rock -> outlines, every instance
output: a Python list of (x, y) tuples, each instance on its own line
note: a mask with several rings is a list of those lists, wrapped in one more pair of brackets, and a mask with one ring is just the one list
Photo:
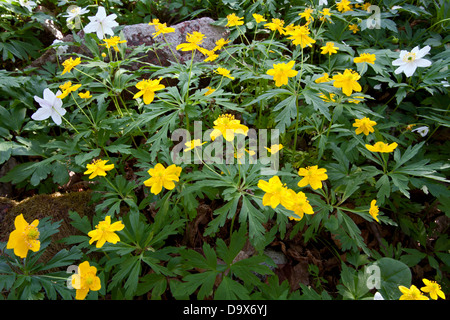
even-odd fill
[(46, 261), (63, 248), (69, 249), (61, 240), (67, 236), (81, 234), (81, 232), (74, 228), (71, 224), (71, 220), (68, 214), (69, 211), (76, 211), (81, 217), (86, 216), (90, 219), (95, 213), (94, 205), (90, 204), (91, 198), (91, 191), (84, 191), (82, 192), (62, 193), (36, 195), (18, 202), (12, 200), (7, 198), (0, 197), (0, 241), (7, 242), (10, 234), (14, 229), (14, 223), (16, 216), (22, 214), (27, 222), (30, 223), (35, 219), (40, 220), (49, 216), (52, 222), (56, 222), (61, 221), (59, 232), (52, 236), (52, 242), (46, 250), (42, 257), (43, 261)]
[[(191, 34), (195, 31), (201, 32), (205, 37), (201, 47), (211, 51), (215, 46), (215, 42), (222, 38), (226, 39), (230, 34), (226, 28), (212, 25), (214, 20), (207, 17), (203, 17), (195, 20), (183, 22), (172, 26), (175, 30), (175, 32), (160, 35), (155, 38), (151, 35), (155, 32), (155, 27), (144, 23), (133, 25), (125, 26), (122, 31), (129, 47), (135, 47), (144, 44), (150, 46), (160, 47), (160, 45), (165, 45), (160, 49), (156, 50), (156, 54), (152, 51), (148, 52), (147, 57), (144, 61), (152, 64), (166, 66), (170, 65), (170, 61), (184, 63), (191, 60), (193, 52), (189, 51), (184, 52), (176, 49), (179, 44), (186, 42), (186, 35)], [(203, 54), (196, 52), (194, 56), (194, 62), (200, 62), (206, 58)]]
[[(156, 50), (149, 50), (141, 61), (155, 65), (166, 66), (170, 65), (171, 61), (183, 63), (192, 59), (192, 51), (183, 52), (175, 49), (180, 44), (186, 42), (186, 34), (191, 34), (195, 31), (201, 32), (205, 37), (201, 47), (211, 51), (215, 46), (215, 42), (222, 38), (227, 39), (229, 35), (228, 29), (220, 26), (213, 26), (214, 20), (208, 17), (203, 17), (195, 20), (182, 22), (178, 24), (170, 26), (175, 29), (175, 32), (160, 35), (154, 39), (152, 35), (155, 31), (155, 27), (146, 23), (124, 26), (122, 30), (124, 36), (127, 41), (127, 53), (130, 53), (132, 48), (144, 45), (149, 46), (153, 46)], [(56, 51), (52, 49), (47, 51), (39, 58), (32, 62), (30, 66), (38, 68), (47, 63), (56, 61)], [(79, 47), (75, 46), (69, 46), (68, 52), (75, 54), (79, 53), (87, 56), (91, 56), (89, 51), (83, 44)], [(194, 62), (203, 61), (206, 57), (197, 51), (194, 56)], [(73, 42), (73, 36), (70, 34), (63, 37), (62, 41), (67, 42)], [(132, 71), (139, 69), (142, 65), (136, 63), (131, 66)], [(84, 32), (82, 31), (77, 33), (83, 40)], [(65, 60), (68, 57), (62, 57), (61, 60)]]

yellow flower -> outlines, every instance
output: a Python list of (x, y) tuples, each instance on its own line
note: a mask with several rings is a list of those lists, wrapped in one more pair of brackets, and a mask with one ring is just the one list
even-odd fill
[(281, 144), (274, 144), (276, 145), (271, 145), (271, 147), (270, 148), (266, 147), (264, 148), (267, 149), (271, 154), (275, 154), (279, 152), (284, 146)]
[(367, 136), (369, 133), (374, 132), (373, 125), (374, 127), (377, 123), (374, 121), (373, 121), (366, 117), (365, 117), (361, 119), (355, 119), (355, 121), (353, 125), (353, 127), (356, 127), (355, 133), (358, 135), (358, 134), (363, 133)]
[(326, 54), (328, 53), (330, 55), (334, 53), (337, 53), (338, 47), (335, 47), (333, 42), (327, 42), (326, 45), (321, 47), (322, 52), (320, 53), (322, 54)]
[(312, 15), (311, 14), (313, 13), (313, 9), (311, 8), (305, 8), (304, 12), (297, 14), (303, 18), (305, 18), (307, 22), (312, 21), (314, 21), (314, 19)]
[(315, 166), (309, 166), (305, 168), (300, 168), (298, 172), (299, 175), (304, 177), (299, 181), (298, 186), (300, 187), (304, 187), (308, 185), (309, 185), (315, 190), (321, 188), (322, 188), (322, 181), (328, 179), (328, 177), (326, 173), (327, 170), (323, 168), (319, 169), (317, 165)]
[(206, 91), (204, 95), (207, 96), (213, 93), (213, 91), (214, 93), (216, 89), (214, 89), (208, 86), (208, 87), (205, 88), (208, 89), (207, 93)]
[(376, 204), (376, 200), (372, 200), (371, 203), (369, 211), (369, 213), (378, 223), (379, 221), (378, 216), (379, 210), (378, 206)]
[(342, 13), (349, 11), (352, 11), (349, 0), (341, 0), (341, 1), (336, 3), (338, 11), (340, 11)]
[(350, 96), (351, 95), (353, 91), (360, 92), (362, 89), (361, 85), (356, 81), (360, 79), (360, 75), (356, 72), (352, 70), (348, 69), (345, 69), (344, 74), (338, 73), (337, 75), (333, 76), (333, 80), (334, 80), (333, 86), (337, 88), (342, 88), (343, 93), (348, 96)]
[(316, 41), (310, 37), (309, 38), (310, 31), (308, 27), (306, 26), (299, 26), (290, 31), (289, 33), (290, 37), (286, 38), (292, 40), (293, 45), (300, 45), (303, 49), (307, 46), (312, 46), (311, 44), (315, 43)]
[(228, 78), (232, 80), (236, 79), (235, 78), (235, 77), (230, 76), (230, 71), (224, 68), (219, 67), (216, 71), (217, 74), (218, 72), (218, 74)]
[(114, 232), (121, 231), (125, 227), (121, 221), (118, 221), (111, 224), (111, 216), (106, 216), (104, 221), (100, 221), (95, 227), (95, 230), (90, 231), (88, 234), (89, 237), (91, 237), (89, 244), (91, 244), (97, 240), (96, 247), (100, 248), (107, 242), (115, 244), (120, 241), (119, 236)]
[(354, 35), (355, 34), (359, 31), (358, 25), (354, 24), (348, 26), (351, 31), (353, 31)]
[(90, 91), (86, 91), (85, 93), (80, 92), (79, 94), (78, 92), (79, 97), (83, 99), (87, 99), (92, 98), (92, 94), (91, 96)]
[(445, 299), (445, 295), (443, 291), (441, 290), (441, 286), (435, 281), (431, 281), (427, 279), (424, 279), (422, 280), (425, 285), (426, 286), (421, 288), (421, 290), (424, 292), (429, 293), (430, 297), (434, 300), (437, 300), (439, 295), (442, 299)]
[(365, 145), (368, 150), (372, 152), (389, 153), (394, 151), (394, 149), (399, 145), (395, 142), (390, 144), (389, 145), (383, 142), (376, 142), (374, 146), (366, 144), (367, 145)]
[(160, 24), (159, 19), (154, 18), (151, 22), (148, 23), (148, 25), (156, 25)]
[(362, 7), (364, 11), (368, 11), (367, 10), (371, 5), (371, 3), (364, 3), (362, 6)]
[(200, 139), (194, 139), (196, 140), (192, 140), (186, 143), (185, 142), (186, 149), (184, 149), (184, 152), (186, 152), (193, 149), (197, 147), (199, 147), (206, 143), (206, 142), (201, 143)]
[(335, 94), (333, 93), (329, 93), (329, 96), (328, 96), (323, 93), (319, 93), (319, 97), (325, 102), (336, 102), (336, 100), (334, 98)]
[(101, 283), (100, 279), (97, 275), (96, 277), (97, 269), (95, 266), (90, 266), (89, 262), (85, 261), (78, 266), (77, 274), (72, 275), (72, 287), (76, 289), (76, 300), (84, 300), (89, 291), (97, 291), (101, 289)]
[(258, 24), (262, 22), (266, 22), (268, 20), (264, 19), (264, 17), (262, 15), (254, 13), (253, 15), (252, 15), (256, 22)]
[(315, 81), (317, 83), (322, 83), (331, 81), (333, 79), (330, 79), (328, 73), (324, 73), (322, 77), (317, 78)]
[(234, 13), (227, 15), (227, 19), (228, 21), (226, 25), (224, 26), (229, 27), (230, 27), (242, 25), (244, 24), (244, 21), (240, 21), (244, 18), (243, 17), (239, 17)]
[(288, 78), (290, 77), (294, 77), (297, 75), (298, 71), (292, 69), (294, 66), (295, 62), (293, 59), (291, 62), (285, 63), (274, 64), (272, 69), (267, 70), (267, 74), (272, 76), (275, 81), (275, 85), (278, 87), (288, 84)]
[(218, 55), (217, 53), (216, 55), (214, 51), (206, 50), (204, 50), (203, 54), (207, 55), (207, 57), (204, 61), (206, 62), (213, 61), (216, 59), (217, 59)]
[(217, 137), (222, 136), (228, 141), (233, 141), (235, 134), (242, 134), (247, 135), (248, 130), (249, 130), (247, 126), (240, 124), (240, 120), (235, 119), (234, 115), (227, 114), (223, 114), (217, 118), (214, 122), (214, 127), (213, 125), (214, 130), (209, 134), (213, 142)]
[(165, 23), (161, 24), (156, 24), (155, 27), (156, 32), (152, 34), (153, 38), (156, 38), (158, 35), (163, 34), (175, 32), (175, 28), (171, 27), (167, 27), (167, 24)]
[(358, 99), (348, 99), (348, 102), (358, 104), (362, 101), (364, 101), (364, 97), (360, 96), (356, 96), (354, 97)]
[(402, 296), (400, 296), (399, 300), (429, 300), (429, 298), (422, 294), (418, 288), (416, 286), (412, 285), (409, 289), (407, 287), (401, 286), (398, 287), (402, 294)]
[(171, 190), (175, 188), (175, 183), (172, 181), (179, 181), (179, 177), (181, 173), (182, 168), (177, 166), (174, 163), (166, 168), (161, 164), (157, 163), (154, 168), (150, 168), (148, 171), (151, 177), (148, 180), (144, 181), (144, 185), (151, 188), (150, 192), (156, 195), (161, 192), (163, 187), (166, 189)]
[(84, 172), (85, 175), (90, 174), (89, 179), (93, 179), (97, 176), (106, 176), (106, 172), (111, 170), (114, 168), (114, 164), (105, 165), (110, 160), (101, 160), (99, 159), (90, 164), (87, 164), (86, 166), (88, 170)]
[(223, 38), (220, 39), (215, 42), (216, 45), (212, 51), (216, 51), (221, 50), (224, 45), (229, 43), (231, 41), (227, 40), (226, 40)]
[(195, 31), (191, 34), (187, 33), (186, 38), (187, 43), (183, 43), (179, 44), (176, 48), (176, 50), (186, 51), (190, 51), (197, 50), (201, 47), (198, 46), (203, 42), (203, 38), (206, 37), (201, 32)]
[(291, 219), (296, 220), (301, 220), (305, 214), (313, 214), (314, 212), (312, 207), (309, 203), (305, 194), (301, 191), (297, 193), (289, 188), (287, 191), (287, 199), (285, 202), (285, 208), (294, 212), (298, 217), (290, 217)]
[(40, 241), (38, 240), (40, 234), (37, 227), (40, 221), (36, 219), (30, 224), (27, 223), (22, 214), (21, 214), (16, 217), (14, 222), (15, 230), (11, 232), (7, 244), (7, 249), (14, 249), (14, 254), (20, 258), (24, 258), (28, 255), (28, 250), (35, 252), (39, 251), (40, 247)]
[(272, 207), (274, 210), (281, 203), (284, 207), (287, 203), (288, 197), (288, 190), (286, 186), (282, 184), (282, 183), (278, 176), (273, 176), (268, 182), (260, 179), (257, 186), (265, 192), (265, 194), (263, 197), (263, 205)]
[(264, 27), (269, 29), (273, 31), (278, 31), (281, 35), (285, 34), (284, 25), (284, 20), (283, 20), (276, 18), (272, 18), (271, 22), (264, 25)]
[(105, 43), (99, 45), (103, 45), (107, 47), (105, 48), (112, 48), (117, 52), (119, 51), (118, 44), (128, 42), (125, 40), (121, 40), (119, 36), (114, 36), (108, 39), (102, 39)]
[(161, 78), (155, 80), (145, 79), (136, 84), (136, 88), (140, 90), (140, 91), (136, 93), (133, 97), (133, 99), (139, 98), (139, 97), (143, 96), (144, 103), (146, 104), (150, 104), (154, 99), (154, 92), (165, 88), (164, 84), (160, 84)]
[(66, 97), (72, 92), (76, 91), (77, 89), (81, 87), (81, 84), (74, 85), (73, 86), (71, 81), (68, 81), (58, 87), (64, 91), (59, 95), (56, 97), (62, 99)]
[(323, 11), (319, 11), (319, 14), (320, 12), (323, 16), (324, 17), (331, 16), (331, 13), (329, 8), (324, 8)]
[(74, 67), (81, 63), (81, 60), (78, 56), (74, 61), (71, 56), (69, 59), (65, 60), (62, 64), (62, 65), (64, 68), (62, 75), (66, 73), (66, 72), (70, 72)]
[(376, 59), (376, 55), (374, 54), (363, 53), (358, 57), (356, 57), (353, 59), (354, 63), (369, 63), (374, 64), (374, 63)]

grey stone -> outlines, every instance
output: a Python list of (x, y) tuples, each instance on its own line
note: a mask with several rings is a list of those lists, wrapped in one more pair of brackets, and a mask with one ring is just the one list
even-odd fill
[[(169, 27), (175, 28), (175, 32), (159, 35), (155, 38), (151, 35), (156, 32), (155, 27), (144, 23), (126, 26), (122, 30), (128, 47), (135, 47), (144, 44), (150, 46), (161, 47), (156, 52), (150, 51), (147, 54), (147, 58), (143, 61), (157, 65), (161, 65), (166, 66), (170, 65), (170, 61), (183, 63), (192, 59), (192, 51), (187, 51), (175, 50), (180, 43), (185, 43), (187, 34), (191, 34), (195, 31), (200, 32), (206, 36), (200, 46), (208, 50), (212, 50), (215, 46), (215, 42), (222, 38), (227, 39), (229, 32), (227, 28), (213, 25), (214, 20), (208, 17), (204, 17), (195, 20), (183, 22)], [(205, 59), (204, 55), (197, 51), (194, 56), (194, 62), (199, 62)]]

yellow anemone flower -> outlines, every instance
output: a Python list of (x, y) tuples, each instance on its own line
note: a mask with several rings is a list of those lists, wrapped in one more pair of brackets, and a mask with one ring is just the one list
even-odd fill
[(214, 127), (213, 125), (214, 130), (210, 134), (210, 136), (213, 141), (218, 137), (222, 135), (227, 141), (233, 141), (235, 134), (240, 134), (247, 135), (248, 130), (249, 130), (247, 126), (240, 124), (240, 120), (235, 119), (234, 115), (227, 114), (223, 114), (218, 117), (214, 122)]
[(62, 64), (62, 65), (64, 68), (62, 75), (66, 73), (67, 72), (71, 73), (70, 72), (74, 67), (81, 63), (81, 60), (78, 56), (75, 60), (70, 57), (69, 59), (65, 60)]
[(87, 164), (86, 166), (88, 170), (84, 172), (85, 175), (90, 174), (89, 179), (93, 179), (97, 176), (106, 176), (106, 171), (110, 171), (114, 168), (114, 164), (105, 165), (110, 160), (101, 160), (99, 159), (90, 164)]
[(155, 80), (145, 79), (141, 81), (136, 84), (136, 88), (140, 90), (140, 91), (136, 93), (133, 97), (133, 99), (139, 98), (139, 97), (143, 96), (143, 100), (145, 104), (150, 104), (154, 99), (154, 92), (165, 88), (164, 84), (160, 84), (161, 78)]
[(278, 87), (288, 84), (288, 78), (290, 77), (294, 77), (297, 75), (298, 71), (291, 69), (294, 67), (295, 61), (291, 61), (287, 63), (285, 63), (274, 64), (272, 69), (268, 69), (267, 74), (272, 76), (275, 81), (275, 85)]
[(166, 168), (160, 163), (157, 163), (154, 168), (149, 168), (148, 173), (152, 177), (144, 181), (144, 185), (151, 188), (150, 192), (156, 195), (161, 192), (163, 187), (166, 189), (171, 190), (175, 188), (175, 183), (172, 181), (179, 181), (179, 177), (181, 173), (182, 168), (177, 166), (174, 163)]
[(357, 128), (355, 131), (356, 134), (365, 133), (363, 134), (367, 136), (370, 133), (374, 132), (373, 125), (374, 127), (377, 123), (374, 121), (373, 121), (366, 117), (365, 117), (361, 119), (355, 119), (354, 125), (352, 126)]
[(374, 64), (376, 59), (376, 55), (375, 54), (363, 53), (358, 57), (356, 57), (353, 59), (354, 63), (367, 63)]
[(287, 205), (288, 195), (288, 188), (284, 185), (282, 183), (278, 176), (274, 176), (268, 180), (270, 181), (259, 180), (258, 187), (266, 193), (263, 197), (263, 205), (272, 207), (274, 209), (280, 204), (284, 206)]
[(89, 244), (91, 244), (97, 240), (96, 247), (101, 248), (107, 241), (114, 244), (120, 241), (119, 236), (114, 232), (122, 230), (125, 227), (121, 221), (118, 221), (111, 224), (111, 216), (106, 216), (104, 221), (99, 222), (95, 227), (95, 230), (90, 231), (88, 234), (89, 237), (91, 237)]
[(368, 150), (372, 152), (388, 153), (393, 152), (398, 145), (396, 142), (389, 144), (389, 145), (383, 142), (379, 141), (380, 142), (376, 142), (373, 146), (367, 144), (365, 145)]
[(350, 96), (354, 90), (356, 92), (361, 92), (362, 88), (360, 84), (357, 82), (361, 77), (357, 72), (349, 69), (346, 69), (343, 74), (339, 73), (337, 75), (333, 76), (333, 80), (334, 80), (333, 86), (337, 88), (342, 88), (343, 93), (348, 96)]
[(75, 299), (79, 300), (83, 300), (86, 296), (90, 290), (97, 291), (101, 289), (101, 284), (100, 277), (96, 276), (97, 268), (94, 266), (90, 266), (89, 262), (85, 261), (78, 266), (77, 274), (72, 275), (71, 283), (73, 288), (76, 289), (76, 295)]
[(230, 27), (242, 25), (244, 24), (244, 21), (240, 21), (243, 20), (243, 17), (239, 17), (234, 13), (231, 14), (227, 15), (227, 19), (228, 21), (226, 25), (224, 26), (229, 27)]
[(315, 166), (309, 166), (305, 168), (300, 168), (297, 175), (305, 177), (298, 182), (298, 186), (300, 187), (304, 187), (308, 185), (309, 185), (315, 190), (321, 188), (322, 188), (322, 181), (328, 179), (328, 177), (326, 173), (327, 170), (323, 168), (319, 168), (316, 164)]
[(300, 220), (303, 218), (304, 214), (313, 214), (314, 212), (312, 206), (310, 205), (305, 193), (301, 192), (301, 191), (297, 193), (294, 191), (290, 189), (289, 188), (287, 192), (288, 198), (287, 196), (288, 199), (285, 204), (285, 208), (294, 212), (297, 217), (290, 217), (291, 219), (296, 220)]
[(40, 221), (36, 219), (30, 224), (27, 223), (22, 214), (18, 215), (14, 220), (15, 230), (10, 233), (9, 239), (7, 243), (7, 249), (14, 249), (14, 254), (24, 259), (27, 255), (29, 250), (36, 252), (40, 250), (39, 232), (37, 227)]
[(379, 210), (378, 206), (376, 204), (376, 200), (372, 200), (371, 203), (369, 211), (369, 213), (378, 223), (379, 221), (378, 216)]

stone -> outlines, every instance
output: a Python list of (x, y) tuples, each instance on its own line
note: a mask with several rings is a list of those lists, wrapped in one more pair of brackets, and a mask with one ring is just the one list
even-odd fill
[[(192, 52), (188, 51), (184, 52), (176, 49), (179, 44), (186, 42), (186, 35), (191, 34), (195, 31), (201, 32), (205, 37), (201, 47), (211, 51), (216, 46), (215, 42), (222, 38), (227, 39), (229, 32), (226, 28), (213, 25), (214, 20), (208, 17), (205, 17), (180, 23), (169, 27), (175, 28), (175, 32), (159, 35), (155, 38), (151, 35), (156, 32), (155, 27), (144, 23), (126, 26), (122, 30), (128, 47), (136, 47), (143, 44), (150, 46), (161, 47), (156, 52), (150, 51), (147, 54), (147, 58), (143, 61), (157, 65), (170, 66), (170, 61), (183, 63), (191, 61), (192, 56)], [(197, 51), (194, 56), (194, 62), (200, 62), (206, 59), (204, 55)]]
[[(192, 56), (192, 52), (188, 51), (184, 52), (176, 49), (179, 44), (186, 42), (186, 34), (191, 34), (195, 31), (201, 32), (205, 37), (201, 47), (211, 51), (215, 46), (215, 42), (222, 38), (226, 39), (230, 36), (228, 29), (224, 27), (213, 25), (214, 21), (212, 18), (206, 17), (183, 22), (168, 27), (175, 28), (175, 32), (160, 35), (155, 38), (151, 35), (156, 31), (154, 26), (143, 23), (124, 26), (121, 31), (127, 41), (127, 53), (130, 53), (133, 48), (143, 45), (154, 47), (156, 50), (149, 50), (141, 60), (146, 63), (163, 66), (169, 66), (171, 61), (183, 63), (191, 61)], [(46, 51), (41, 57), (32, 62), (29, 67), (34, 68), (39, 68), (49, 62), (56, 62), (56, 51), (52, 49)], [(86, 46), (82, 45), (80, 46), (69, 46), (68, 53), (92, 56)], [(204, 60), (205, 56), (197, 51), (194, 56), (194, 62), (199, 62)], [(65, 42), (73, 42), (74, 39), (71, 33), (60, 39)], [(129, 68), (133, 71), (139, 69), (143, 65), (135, 63)], [(78, 34), (82, 40), (84, 37), (84, 33), (81, 29)], [(61, 57), (61, 60), (65, 60), (69, 56)]]

